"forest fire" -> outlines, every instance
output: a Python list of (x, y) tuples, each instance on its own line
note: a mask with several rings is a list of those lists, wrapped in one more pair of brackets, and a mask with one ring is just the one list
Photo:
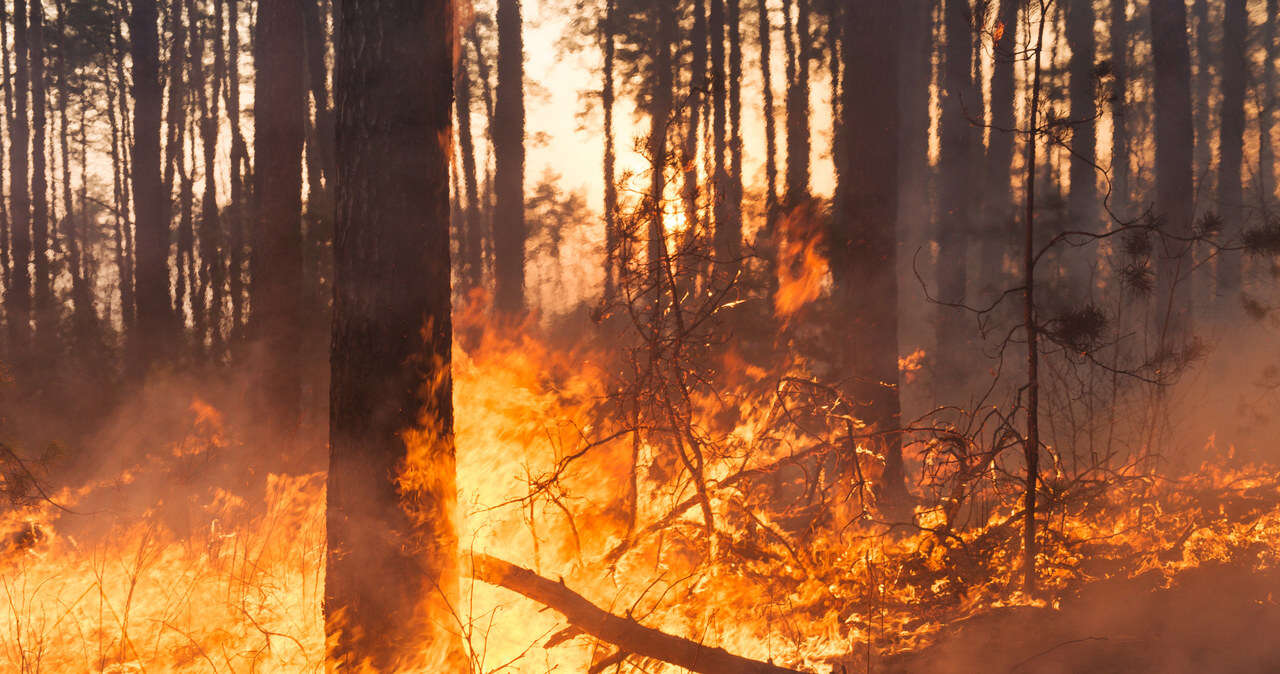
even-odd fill
[(0, 672), (835, 674), (1280, 671), (1280, 354), (1276, 350), (1280, 237), (1276, 162), (1280, 0), (433, 0), (89, 0), (74, 2), (0, 1), (0, 479)]

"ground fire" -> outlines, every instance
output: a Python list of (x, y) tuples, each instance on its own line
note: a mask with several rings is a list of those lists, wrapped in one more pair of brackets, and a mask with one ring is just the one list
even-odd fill
[(134, 0), (0, 1), (0, 288), (0, 672), (912, 673), (917, 672), (1280, 672), (1280, 355), (1275, 344), (1280, 217), (1276, 215), (1277, 0), (383, 0)]

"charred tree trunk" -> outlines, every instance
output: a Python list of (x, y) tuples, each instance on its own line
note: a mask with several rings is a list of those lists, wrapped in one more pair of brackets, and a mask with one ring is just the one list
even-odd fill
[(711, 0), (709, 13), (711, 114), (713, 157), (713, 172), (709, 191), (712, 196), (714, 228), (713, 241), (717, 262), (725, 262), (729, 256), (728, 203), (726, 197), (728, 178), (727, 155), (728, 149), (727, 126), (727, 101), (725, 35), (726, 21), (724, 0)]
[(880, 450), (886, 461), (880, 492), (886, 500), (901, 503), (906, 489), (900, 436), (892, 432), (900, 428), (898, 329), (897, 238), (899, 127), (899, 102), (896, 96), (864, 98), (862, 93), (875, 90), (886, 72), (898, 72), (900, 53), (897, 48), (901, 11), (898, 0), (866, 0), (847, 5), (843, 25), (843, 125), (846, 130), (843, 179), (838, 187), (840, 219), (836, 220), (832, 240), (832, 267), (841, 296), (841, 312), (851, 318), (842, 368), (852, 377), (851, 399), (867, 406), (858, 416), (885, 433)]
[(618, 198), (615, 174), (616, 170), (616, 157), (614, 133), (615, 80), (616, 26), (616, 0), (606, 0), (606, 9), (603, 24), (599, 27), (604, 53), (602, 92), (604, 147), (603, 157), (605, 238), (606, 246), (604, 300), (606, 304), (615, 299), (620, 273), (620, 235), (618, 221)]
[(15, 364), (22, 365), (30, 348), (31, 282), (29, 267), (32, 251), (29, 186), (28, 153), (30, 148), (28, 117), (28, 49), (26, 0), (14, 0), (13, 6), (15, 67), (13, 79), (14, 101), (14, 113), (10, 126), (10, 190), (12, 221), (12, 270), (10, 282), (6, 287), (6, 312), (9, 334), (10, 357)]
[(474, 138), (472, 134), (471, 117), (472, 106), (470, 68), (467, 57), (467, 48), (464, 43), (458, 47), (458, 60), (455, 78), (456, 110), (463, 182), (465, 187), (464, 230), (462, 252), (462, 281), (466, 289), (480, 288), (483, 280), (483, 236), (481, 225)]
[(162, 95), (159, 70), (158, 8), (156, 0), (132, 0), (129, 22), (131, 41), (134, 102), (132, 172), (136, 235), (135, 273), (136, 285), (136, 326), (134, 338), (134, 373), (139, 376), (145, 375), (153, 364), (163, 361), (175, 342), (169, 281), (168, 258), (170, 237), (169, 224), (165, 217), (168, 195), (163, 192), (160, 171), (160, 140)]
[(231, 140), (230, 153), (230, 198), (228, 224), (228, 291), (230, 295), (231, 315), (230, 335), (233, 344), (242, 336), (246, 318), (245, 299), (245, 241), (244, 226), (246, 215), (249, 209), (245, 192), (249, 163), (246, 143), (240, 126), (239, 73), (240, 53), (238, 0), (224, 0), (227, 4), (228, 30), (228, 80), (226, 90), (226, 103)]
[(299, 307), (303, 297), (303, 250), (301, 214), (302, 177), (301, 172), (306, 110), (303, 16), (300, 2), (263, 2), (259, 6), (257, 19), (254, 136), (256, 218), (252, 231), (251, 294), (253, 305), (252, 336), (262, 359), (259, 383), (260, 406), (269, 436), (289, 447), (296, 433), (301, 413), (301, 360), (298, 348), (303, 339)]
[[(378, 3), (337, 3), (335, 72), (337, 151), (334, 324), (331, 350), (330, 463), (327, 495), (328, 549), (324, 608), (332, 662), (348, 667), (369, 666), (377, 670), (466, 671), (459, 636), (447, 631), (458, 596), (457, 535), (453, 527), (456, 495), (450, 368), (451, 346), (449, 233), (449, 168), (453, 62), (453, 2), (386, 0)], [(425, 481), (409, 485), (396, 480), (406, 463)]]
[(1112, 127), (1111, 159), (1112, 199), (1111, 210), (1123, 218), (1127, 218), (1131, 202), (1130, 135), (1128, 115), (1128, 86), (1130, 73), (1128, 15), (1127, 10), (1128, 0), (1110, 0), (1110, 43), (1113, 89), (1111, 93), (1110, 108)]
[(811, 48), (809, 0), (796, 0), (795, 34), (792, 38), (791, 11), (793, 0), (784, 0), (787, 21), (788, 57), (794, 64), (789, 70), (786, 104), (787, 147), (786, 200), (788, 207), (793, 207), (807, 200), (809, 193), (810, 165), (809, 160), (810, 150), (809, 103), (810, 94), (809, 71)]
[(937, 224), (938, 232), (938, 299), (942, 303), (937, 327), (937, 362), (935, 386), (939, 398), (956, 401), (966, 379), (965, 354), (970, 338), (966, 312), (958, 308), (966, 299), (968, 249), (972, 228), (971, 212), (972, 192), (968, 177), (973, 165), (972, 154), (977, 145), (970, 112), (974, 103), (971, 57), (972, 53), (970, 11), (968, 0), (945, 0), (945, 27), (946, 33), (940, 127), (940, 182)]
[(523, 32), (520, 0), (498, 0), (497, 22), (499, 43), (498, 56), (498, 80), (494, 120), (492, 132), (496, 165), (495, 181), (496, 199), (494, 225), (495, 303), (498, 311), (508, 316), (518, 316), (525, 308), (524, 288), (526, 227), (524, 218), (525, 114), (523, 87)]
[(1205, 205), (1214, 203), (1213, 185), (1215, 181), (1211, 172), (1212, 156), (1211, 130), (1213, 123), (1213, 107), (1211, 103), (1213, 72), (1215, 62), (1208, 0), (1191, 0), (1191, 18), (1194, 19), (1195, 43), (1193, 78), (1191, 83), (1193, 100), (1192, 109), (1194, 128), (1194, 179), (1198, 192), (1198, 205)]
[[(1095, 63), (1096, 41), (1094, 33), (1095, 14), (1092, 0), (1071, 0), (1066, 8), (1066, 38), (1072, 53), (1068, 64), (1072, 155), (1069, 161), (1068, 229), (1095, 232), (1098, 224), (1098, 196), (1096, 168), (1096, 91)], [(1087, 301), (1091, 294), (1089, 286), (1093, 275), (1096, 247), (1091, 245), (1068, 253), (1070, 294), (1080, 302)]]
[[(0, 279), (5, 289), (5, 302), (14, 271), (11, 241), (12, 226), (9, 214), (9, 205), (0, 193)], [(3, 82), (0, 86), (3, 90), (4, 129), (10, 133), (14, 124), (13, 101), (13, 84), (9, 58), (9, 49), (0, 47), (0, 73), (3, 77)], [(0, 45), (8, 45), (8, 14), (5, 7), (0, 2)], [(0, 148), (0, 178), (4, 175), (4, 158), (3, 148)]]
[(665, 175), (669, 121), (673, 107), (673, 89), (674, 69), (672, 47), (677, 26), (675, 0), (657, 0), (657, 37), (652, 41), (654, 52), (651, 56), (653, 94), (651, 98), (648, 150), (651, 170), (649, 193), (646, 200), (648, 282), (656, 305), (662, 295), (662, 266), (666, 253), (663, 197), (666, 184)]
[[(217, 170), (216, 153), (219, 137), (220, 88), (225, 77), (225, 56), (221, 40), (223, 29), (223, 7), (221, 2), (214, 2), (214, 60), (211, 80), (207, 92), (203, 80), (196, 89), (201, 115), (201, 132), (204, 168), (204, 184), (201, 205), (200, 234), (201, 286), (208, 289), (208, 303), (205, 309), (206, 334), (197, 336), (198, 341), (208, 340), (211, 357), (215, 360), (221, 358), (224, 351), (223, 324), (223, 309), (225, 294), (226, 270), (222, 234), (223, 230), (218, 207), (216, 176)], [(199, 43), (203, 52), (203, 38)], [(204, 293), (202, 289), (202, 308)]]
[[(691, 73), (686, 105), (689, 112), (685, 129), (681, 160), (683, 168), (683, 204), (685, 216), (691, 232), (701, 236), (701, 215), (698, 200), (700, 192), (698, 161), (703, 108), (707, 99), (708, 83), (708, 23), (706, 0), (694, 0), (692, 5), (693, 21), (689, 37), (691, 57), (690, 67)], [(716, 78), (716, 72), (713, 68), (709, 76)], [(714, 12), (715, 0), (712, 6)]]
[[(1248, 23), (1246, 0), (1225, 0), (1224, 34), (1221, 73), (1221, 97), (1218, 187), (1219, 212), (1223, 225), (1223, 232), (1228, 240), (1236, 239), (1244, 229), (1244, 199), (1242, 182), (1243, 142), (1245, 119), (1244, 101), (1247, 75), (1246, 44)], [(1241, 288), (1241, 258), (1236, 253), (1227, 253), (1218, 257), (1217, 294), (1227, 308), (1238, 306), (1237, 295)]]
[(1260, 84), (1262, 101), (1258, 116), (1259, 131), (1258, 182), (1259, 200), (1264, 213), (1269, 213), (1275, 194), (1276, 183), (1275, 174), (1275, 164), (1276, 160), (1273, 135), (1276, 106), (1275, 60), (1277, 56), (1276, 24), (1280, 19), (1280, 0), (1266, 0), (1262, 31), (1263, 66)]
[(993, 61), (990, 89), (991, 128), (986, 156), (985, 221), (981, 246), (982, 276), (983, 292), (999, 292), (1005, 278), (1004, 267), (1005, 255), (1014, 239), (1013, 234), (1016, 220), (1013, 207), (1012, 163), (1017, 138), (1015, 132), (1015, 92), (1014, 67), (1021, 56), (1017, 53), (1016, 36), (1018, 25), (1019, 0), (1000, 0), (997, 17), (997, 34), (993, 42)]
[[(741, 254), (743, 185), (742, 166), (743, 154), (741, 88), (743, 73), (743, 60), (741, 40), (741, 13), (740, 0), (727, 0), (726, 12), (728, 47), (728, 146), (729, 154), (726, 190), (726, 222), (721, 235), (724, 247), (730, 258), (735, 260)], [(717, 233), (722, 232), (718, 226)]]
[(1186, 36), (1187, 16), (1184, 0), (1152, 0), (1150, 6), (1154, 71), (1156, 217), (1161, 219), (1164, 236), (1157, 246), (1157, 314), (1162, 324), (1159, 328), (1161, 347), (1176, 347), (1189, 335), (1191, 318), (1190, 274), (1193, 263), (1190, 258), (1194, 191), (1193, 162), (1194, 132), (1190, 91), (1191, 75), (1189, 50)]
[(778, 171), (775, 109), (771, 63), (772, 42), (771, 38), (772, 28), (767, 0), (757, 0), (757, 15), (759, 30), (760, 61), (762, 81), (763, 111), (765, 130), (765, 190), (766, 234), (772, 238), (778, 204), (777, 193)]
[(51, 240), (49, 222), (48, 180), (46, 170), (47, 116), (44, 50), (43, 7), (40, 0), (30, 2), (29, 39), (29, 63), (31, 83), (32, 146), (31, 177), (31, 207), (32, 249), (34, 280), (34, 306), (37, 344), (42, 366), (56, 340), (56, 316), (54, 303), (50, 254)]

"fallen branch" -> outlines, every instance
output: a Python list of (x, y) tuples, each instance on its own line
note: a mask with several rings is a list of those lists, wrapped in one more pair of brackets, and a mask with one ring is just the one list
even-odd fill
[(472, 577), (483, 582), (505, 588), (551, 608), (565, 616), (569, 623), (587, 634), (617, 647), (623, 652), (667, 662), (693, 672), (704, 674), (721, 674), (728, 672), (743, 674), (801, 674), (797, 671), (731, 654), (722, 649), (710, 647), (645, 626), (631, 619), (619, 617), (598, 607), (563, 584), (541, 576), (530, 570), (478, 552), (472, 559)]

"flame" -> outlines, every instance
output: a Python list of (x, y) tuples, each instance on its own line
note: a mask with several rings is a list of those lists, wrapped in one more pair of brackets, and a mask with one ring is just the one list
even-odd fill
[(829, 272), (829, 263), (822, 251), (824, 242), (819, 221), (805, 206), (792, 210), (778, 220), (777, 290), (774, 297), (775, 311), (780, 318), (789, 319), (805, 306), (819, 297), (823, 291)]
[[(874, 510), (874, 497), (850, 493), (831, 522), (767, 491), (788, 488), (787, 473), (822, 446), (839, 444), (843, 427), (798, 429), (779, 420), (794, 412), (800, 395), (778, 383), (803, 379), (802, 363), (751, 364), (734, 348), (722, 354), (716, 388), (691, 393), (692, 420), (707, 448), (703, 470), (717, 541), (709, 553), (701, 508), (688, 506), (697, 490), (658, 438), (619, 431), (608, 403), (617, 360), (587, 344), (557, 347), (528, 328), (486, 332), (454, 351), (458, 505), (462, 567), (475, 552), (507, 559), (563, 583), (600, 606), (658, 629), (750, 657), (819, 672), (837, 671), (870, 644), (880, 653), (918, 647), (943, 626), (999, 605), (1045, 605), (1085, 581), (1153, 573), (1169, 578), (1202, 564), (1231, 561), (1266, 569), (1280, 563), (1280, 480), (1274, 467), (1216, 459), (1179, 481), (1134, 473), (1087, 503), (1054, 513), (1054, 532), (1041, 551), (1046, 599), (1008, 593), (1008, 579), (1017, 573), (1019, 496), (992, 485), (982, 494), (989, 508), (965, 527), (945, 504), (916, 509), (913, 534), (889, 533), (858, 505)], [(326, 668), (321, 598), (324, 579), (324, 478), (316, 475), (269, 477), (262, 509), (250, 508), (239, 495), (214, 487), (206, 499), (171, 491), (143, 513), (93, 513), (90, 527), (48, 503), (5, 515), (0, 548), (0, 671), (308, 672)], [(464, 579), (456, 620), (474, 672), (585, 671), (611, 654), (613, 648), (570, 630), (556, 613), (503, 589)], [(157, 452), (183, 462), (244, 442), (217, 409), (197, 398), (186, 411), (187, 434)], [(142, 463), (109, 480), (52, 495), (57, 504), (89, 511), (102, 491), (145, 488), (151, 468)], [(439, 478), (412, 454), (400, 476), (402, 489)], [(942, 489), (960, 468), (937, 462), (920, 489)], [(858, 470), (874, 476), (883, 457), (858, 447)], [(429, 445), (430, 428), (405, 433), (411, 447)], [(459, 311), (460, 334), (483, 312)], [(904, 372), (919, 365), (919, 351), (903, 360)], [(424, 651), (421, 671), (441, 671)], [(995, 459), (981, 469), (995, 474)]]

